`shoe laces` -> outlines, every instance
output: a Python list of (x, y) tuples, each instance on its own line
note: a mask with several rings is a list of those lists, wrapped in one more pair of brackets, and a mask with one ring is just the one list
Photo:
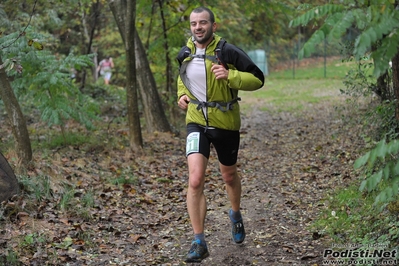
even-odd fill
[(241, 233), (242, 233), (243, 225), (242, 221), (240, 221), (235, 223), (234, 222), (233, 228), (233, 232), (234, 234)]
[(198, 254), (201, 254), (202, 249), (203, 249), (205, 248), (201, 246), (198, 242), (194, 241), (189, 251), (189, 253), (194, 253), (194, 252)]

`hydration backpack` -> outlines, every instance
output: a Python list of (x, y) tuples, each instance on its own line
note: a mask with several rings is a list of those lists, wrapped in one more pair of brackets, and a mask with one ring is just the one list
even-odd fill
[(229, 68), (223, 59), (223, 49), (226, 42), (222, 37), (218, 43), (215, 50), (215, 54), (214, 56), (204, 55), (196, 55), (192, 54), (190, 48), (186, 47), (188, 46), (183, 46), (178, 54), (177, 58), (176, 58), (179, 63), (179, 67), (180, 67), (185, 58), (189, 57), (196, 58), (206, 58), (220, 65), (222, 65), (227, 69)]

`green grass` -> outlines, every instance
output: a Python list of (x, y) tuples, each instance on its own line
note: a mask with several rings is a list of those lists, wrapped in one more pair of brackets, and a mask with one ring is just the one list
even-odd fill
[(242, 103), (243, 111), (252, 108), (257, 102), (261, 111), (269, 111), (276, 110), (282, 112), (294, 112), (306, 109), (314, 104), (321, 103), (325, 101), (336, 103), (342, 102), (343, 98), (339, 90), (344, 87), (344, 86), (341, 80), (291, 80), (267, 79), (263, 88), (259, 90), (251, 92), (240, 92), (240, 96), (242, 99)]
[(329, 74), (326, 79), (323, 77), (324, 69), (324, 64), (313, 65), (297, 69), (295, 79), (290, 69), (273, 73), (266, 77), (265, 83), (264, 87), (259, 90), (250, 92), (240, 91), (240, 97), (242, 98), (241, 107), (244, 112), (252, 109), (256, 106), (263, 111), (294, 112), (305, 110), (315, 104), (319, 104), (327, 101), (332, 104), (339, 104), (346, 98), (341, 94), (340, 90), (345, 88), (343, 80), (347, 72), (354, 67), (354, 63), (342, 63), (338, 60), (328, 62), (327, 69)]
[(355, 65), (353, 62), (341, 62), (343, 60), (335, 59), (333, 60), (328, 60), (325, 65), (323, 60), (316, 63), (310, 63), (306, 66), (302, 67), (292, 67), (289, 69), (283, 71), (271, 72), (269, 78), (276, 79), (343, 79), (351, 68), (355, 67)]

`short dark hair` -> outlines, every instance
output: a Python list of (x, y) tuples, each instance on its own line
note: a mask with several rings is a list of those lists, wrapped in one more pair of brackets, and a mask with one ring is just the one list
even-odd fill
[(209, 8), (203, 7), (197, 7), (199, 8), (195, 8), (192, 12), (193, 13), (201, 13), (205, 11), (208, 12), (210, 18), (210, 22), (213, 24), (215, 22), (215, 18), (214, 14)]

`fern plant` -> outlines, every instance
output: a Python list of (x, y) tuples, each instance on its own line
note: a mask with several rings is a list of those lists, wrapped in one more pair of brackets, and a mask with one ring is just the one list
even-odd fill
[(372, 192), (374, 191), (378, 192), (375, 198), (375, 205), (383, 206), (388, 203), (394, 200), (398, 194), (399, 184), (399, 161), (398, 157), (399, 153), (399, 140), (394, 140), (388, 143), (384, 140), (379, 141), (375, 147), (356, 160), (354, 165), (355, 169), (362, 169), (365, 175), (365, 179), (361, 182), (360, 189), (362, 191)]
[(71, 70), (74, 69), (78, 70), (92, 66), (91, 55), (81, 55), (77, 56), (72, 53), (66, 56), (52, 54), (46, 47), (54, 44), (47, 36), (34, 32), (28, 28), (21, 38), (20, 33), (9, 34), (0, 39), (0, 47), (4, 48), (0, 50), (0, 54), (4, 62), (3, 66), (6, 70), (8, 75), (12, 80), (12, 86), (21, 103), (28, 103), (36, 108), (41, 114), (40, 118), (50, 126), (55, 125), (60, 126), (63, 131), (65, 123), (69, 120), (72, 119), (86, 126), (86, 128), (93, 128), (93, 119), (95, 119), (98, 111), (98, 106), (89, 96), (82, 94), (77, 86), (71, 77)]
[[(318, 29), (304, 45), (300, 52), (300, 57), (304, 57), (308, 56), (315, 50), (315, 46), (326, 39), (328, 40), (340, 38), (351, 28), (355, 28), (359, 33), (354, 43), (353, 50), (353, 56), (359, 60), (369, 54), (374, 63), (374, 75), (377, 77), (384, 73), (389, 66), (389, 62), (397, 52), (399, 45), (399, 34), (397, 30), (399, 27), (399, 14), (393, 1), (386, 0), (374, 1), (366, 1), (362, 5), (362, 1), (343, 0), (340, 4), (328, 4), (321, 6), (312, 6), (308, 4), (299, 7), (300, 10), (305, 10), (305, 12), (290, 22), (290, 27), (304, 25), (324, 19), (324, 23)], [(372, 46), (375, 46), (377, 50), (371, 51)]]

